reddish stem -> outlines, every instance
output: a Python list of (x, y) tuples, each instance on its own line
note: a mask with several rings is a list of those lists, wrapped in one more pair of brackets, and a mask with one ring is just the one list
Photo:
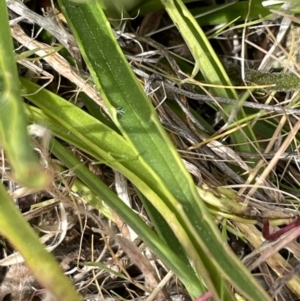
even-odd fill
[(277, 239), (282, 235), (291, 230), (299, 226), (300, 226), (300, 217), (298, 217), (298, 218), (286, 226), (282, 228), (276, 232), (270, 234), (269, 227), (269, 222), (268, 220), (264, 221), (263, 225), (263, 229), (262, 231), (264, 238), (270, 241), (273, 241)]

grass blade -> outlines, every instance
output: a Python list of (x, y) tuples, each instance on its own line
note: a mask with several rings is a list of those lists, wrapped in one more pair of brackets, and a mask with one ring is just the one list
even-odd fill
[(27, 131), (27, 123), (23, 109), (22, 99), (20, 93), (18, 82), (18, 74), (13, 49), (13, 45), (8, 20), (6, 4), (5, 0), (0, 0), (0, 89), (0, 133), (1, 141), (13, 170), (13, 174), (16, 180), (25, 186), (32, 188), (42, 188), (47, 186), (50, 182), (51, 176), (44, 171), (33, 151)]
[[(228, 246), (224, 246), (222, 239), (211, 218), (202, 200), (198, 195), (194, 183), (185, 168), (178, 154), (161, 125), (155, 112), (132, 72), (116, 41), (115, 37), (99, 4), (95, 2), (84, 3), (79, 5), (68, 1), (62, 0), (60, 5), (72, 28), (86, 62), (97, 86), (109, 109), (112, 119), (119, 129), (127, 143), (139, 156), (140, 161), (149, 178), (144, 180), (148, 185), (147, 189), (138, 180), (132, 181), (144, 195), (148, 194), (147, 198), (158, 208), (173, 230), (193, 261), (198, 272), (203, 278), (216, 299), (234, 300), (234, 298), (224, 280), (228, 280), (252, 300), (268, 300), (266, 293), (262, 290), (236, 258)], [(148, 188), (152, 190), (153, 194), (149, 194)], [(157, 186), (150, 185), (150, 180), (152, 184), (156, 182)], [(124, 175), (133, 178), (130, 174)]]

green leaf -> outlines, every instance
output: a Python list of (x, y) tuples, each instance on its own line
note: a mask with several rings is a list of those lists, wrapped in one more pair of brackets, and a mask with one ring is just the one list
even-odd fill
[[(156, 187), (156, 183), (148, 182), (148, 185), (142, 180), (146, 174), (145, 180), (149, 180), (144, 166), (139, 162), (138, 157), (131, 157), (133, 152), (128, 147), (123, 138), (113, 131), (77, 107), (45, 89), (41, 91), (40, 87), (25, 79), (21, 79), (23, 86), (23, 91), (32, 102), (43, 109), (43, 113), (40, 109), (31, 106), (27, 106), (28, 117), (32, 122), (45, 125), (56, 136), (68, 142), (92, 156), (98, 161), (104, 162), (108, 165), (124, 174), (143, 191), (146, 196), (154, 200), (155, 196), (149, 185)], [(170, 250), (164, 251), (164, 246), (158, 242), (152, 245), (157, 239), (152, 236), (148, 237), (147, 230), (139, 221), (134, 213), (120, 201), (112, 191), (98, 179), (81, 164), (79, 160), (73, 157), (65, 150), (56, 143), (50, 148), (58, 158), (70, 168), (76, 167), (74, 171), (77, 176), (84, 182), (99, 196), (131, 226), (148, 244), (153, 250), (159, 254), (161, 259), (171, 268), (186, 286), (191, 294), (196, 296), (202, 294), (201, 284), (195, 275), (193, 270), (179, 258), (175, 258), (171, 256)], [(179, 246), (175, 247), (171, 250), (177, 255)], [(92, 205), (96, 208), (101, 209), (98, 204), (93, 202)], [(162, 203), (161, 199), (157, 197), (157, 203)]]
[[(138, 157), (139, 163), (143, 169), (138, 174), (146, 173), (148, 177), (142, 176), (138, 181), (135, 176), (123, 170), (124, 174), (147, 198), (160, 212), (169, 224), (193, 262), (197, 271), (203, 277), (208, 288), (216, 299), (235, 300), (226, 281), (228, 281), (250, 299), (255, 300), (269, 300), (268, 296), (250, 275), (223, 240), (204, 204), (203, 200), (199, 197), (191, 177), (185, 168), (180, 157), (160, 123), (156, 113), (139, 84), (118, 45), (114, 35), (100, 6), (97, 2), (92, 2), (76, 5), (69, 1), (60, 0), (60, 6), (68, 21), (78, 42), (82, 54), (98, 89), (110, 112), (112, 119), (122, 134), (127, 145)], [(127, 165), (128, 171), (131, 167)]]
[[(223, 65), (219, 59), (205, 34), (197, 22), (194, 17), (181, 0), (161, 0), (165, 8), (173, 22), (176, 26), (184, 39), (192, 54), (195, 62), (194, 68), (190, 78), (186, 80), (201, 87), (202, 84), (193, 79), (200, 70), (207, 84), (213, 85), (210, 89), (213, 95), (233, 99), (239, 99), (234, 89)], [(234, 143), (239, 151), (250, 152), (254, 149), (249, 140), (253, 141), (253, 145), (260, 149), (256, 142), (255, 136), (250, 126), (246, 126), (243, 130), (237, 130), (231, 135)], [(245, 114), (241, 105), (242, 100), (240, 100), (239, 106), (229, 105), (223, 105), (220, 113), (226, 123), (230, 116), (230, 119), (241, 119), (245, 118)]]
[[(122, 202), (112, 190), (107, 187), (98, 177), (93, 174), (76, 158), (59, 143), (54, 140), (51, 148), (54, 155), (60, 160), (65, 163), (68, 168), (72, 169), (75, 174), (101, 199), (127, 223), (152, 250), (159, 258), (163, 260), (168, 267), (171, 268), (186, 286), (189, 291), (198, 294), (202, 293), (198, 287), (194, 285), (198, 283), (198, 280), (193, 270), (185, 260), (184, 258), (179, 258), (177, 252), (162, 241), (145, 223), (142, 219)], [(102, 205), (95, 202), (90, 203), (94, 208), (101, 209)]]
[(13, 44), (9, 26), (6, 3), (4, 0), (0, 0), (0, 141), (3, 146), (13, 171), (13, 175), (16, 181), (27, 187), (34, 188), (43, 188), (50, 184), (51, 176), (48, 172), (44, 171), (42, 166), (39, 164), (37, 156), (34, 154), (27, 131), (27, 123), (23, 109), (22, 99), (20, 93), (16, 63), (13, 51)]

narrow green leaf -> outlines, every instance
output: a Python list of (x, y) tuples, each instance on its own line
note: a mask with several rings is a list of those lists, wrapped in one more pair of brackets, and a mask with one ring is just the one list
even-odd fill
[[(185, 261), (178, 257), (178, 254), (161, 240), (145, 223), (142, 219), (122, 202), (112, 190), (107, 187), (98, 177), (93, 174), (76, 158), (59, 143), (54, 139), (51, 149), (54, 155), (69, 168), (101, 199), (127, 223), (152, 250), (159, 258), (163, 260), (166, 265), (174, 271), (174, 272), (185, 285), (188, 291), (194, 295), (199, 295), (204, 291), (200, 289), (201, 286), (193, 270)], [(99, 205), (95, 202), (91, 203), (90, 204), (99, 209)]]
[[(23, 85), (23, 92), (27, 94), (27, 98), (43, 109), (43, 111), (49, 114), (49, 117), (35, 107), (27, 106), (29, 119), (34, 123), (42, 124), (52, 131), (54, 135), (68, 142), (94, 157), (97, 160), (105, 163), (115, 169), (121, 172), (129, 179), (149, 198), (153, 200), (157, 199), (157, 204), (162, 203), (161, 199), (156, 197), (148, 185), (155, 187), (158, 186), (157, 182), (153, 182), (149, 177), (144, 165), (138, 160), (138, 156), (133, 156), (134, 152), (130, 150), (122, 137), (74, 105), (62, 99), (58, 96), (46, 90), (41, 90), (39, 86), (27, 80), (20, 78)], [(194, 296), (199, 295), (202, 291), (200, 289), (201, 285), (198, 279), (197, 284), (191, 282), (188, 287), (194, 290), (189, 292)], [(177, 253), (180, 246), (174, 246), (173, 251)], [(192, 278), (189, 275), (188, 280), (182, 279), (184, 283), (191, 281)], [(109, 205), (110, 200), (105, 199)], [(176, 273), (176, 268), (172, 270)]]
[(28, 187), (35, 188), (43, 188), (50, 183), (51, 176), (44, 171), (33, 151), (27, 131), (27, 123), (23, 109), (22, 100), (18, 83), (18, 74), (13, 49), (13, 44), (8, 21), (7, 9), (5, 0), (0, 0), (0, 139), (13, 170), (13, 175), (18, 182)]
[[(147, 185), (153, 193), (149, 193), (146, 188), (130, 174), (124, 175), (134, 180), (133, 182), (138, 188), (160, 211), (193, 261), (197, 270), (217, 300), (224, 298), (229, 301), (234, 299), (227, 284), (228, 280), (245, 295), (254, 300), (268, 300), (267, 295), (258, 285), (224, 242), (218, 230), (215, 226), (203, 202), (198, 195), (191, 177), (186, 170), (176, 150), (161, 125), (153, 108), (135, 77), (116, 41), (114, 34), (107, 21), (100, 6), (97, 2), (89, 2), (78, 5), (66, 0), (59, 1), (62, 10), (69, 22), (94, 81), (107, 105), (113, 120), (123, 135), (127, 143), (138, 155), (144, 171), (152, 178), (152, 183), (156, 182), (159, 186)], [(149, 179), (145, 179), (145, 183), (149, 183)], [(159, 197), (163, 203), (157, 202)]]
[[(220, 87), (211, 87), (212, 95), (239, 100), (237, 94), (235, 91), (224, 67), (215, 52), (205, 34), (197, 22), (194, 17), (181, 0), (161, 0), (166, 10), (183, 37), (193, 56), (195, 63), (191, 77), (194, 78), (199, 71), (201, 72), (207, 84), (228, 86), (227, 89)], [(239, 130), (233, 133), (232, 137), (237, 149), (244, 152), (252, 152), (253, 148), (249, 140), (253, 141), (253, 144), (259, 149), (253, 132), (250, 126), (246, 126), (243, 130)], [(240, 104), (238, 108), (233, 105), (223, 105), (220, 113), (226, 122), (230, 116), (232, 118), (242, 119), (246, 116)], [(191, 83), (199, 84), (196, 80), (191, 79)]]
[[(121, 172), (136, 185), (143, 194), (154, 203), (157, 208), (166, 215), (168, 220), (173, 226), (178, 224), (175, 215), (167, 208), (159, 197), (152, 191), (150, 187), (158, 188), (162, 185), (150, 180), (148, 172), (144, 165), (139, 162), (138, 158), (131, 159), (127, 157), (127, 147), (122, 137), (114, 136), (117, 134), (110, 130), (98, 121), (81, 110), (77, 107), (54, 94), (46, 90), (41, 90), (39, 86), (27, 80), (20, 78), (23, 85), (23, 92), (29, 96), (26, 97), (50, 115), (45, 115), (38, 109), (33, 107), (27, 106), (29, 110), (29, 117), (32, 122), (36, 122), (47, 127), (57, 136), (93, 156), (95, 159), (105, 163), (115, 169)], [(198, 290), (190, 291), (191, 295), (195, 298), (204, 292), (200, 290), (201, 284), (198, 282), (189, 285), (186, 289), (198, 287)], [(186, 240), (186, 248), (191, 249), (193, 245)], [(179, 226), (176, 233), (179, 236), (182, 231)], [(119, 161), (124, 154), (127, 159)], [(200, 258), (196, 263), (201, 264)], [(173, 199), (172, 194), (168, 198)], [(177, 249), (173, 249), (177, 254)], [(176, 273), (176, 268), (172, 270)], [(218, 273), (213, 274), (218, 276)], [(143, 178), (145, 182), (142, 182)]]
[[(226, 6), (223, 4), (219, 5), (201, 6), (191, 9), (191, 13), (195, 16), (201, 15), (197, 19), (197, 21), (200, 26), (217, 25), (228, 23), (237, 18), (239, 18), (239, 22), (242, 22), (246, 20), (252, 20), (256, 19), (261, 16), (266, 20), (272, 16), (270, 12), (269, 8), (262, 5), (262, 0), (251, 0), (251, 9), (249, 13), (249, 1), (239, 1), (231, 2), (230, 7), (227, 2)], [(135, 16), (138, 13), (143, 16), (144, 15), (164, 8), (160, 0), (146, 0), (138, 6), (132, 11), (128, 11), (131, 13), (131, 16)], [(272, 6), (272, 9), (277, 10), (281, 6), (277, 4)], [(193, 0), (185, 0), (184, 3), (186, 4), (195, 1)]]
[[(222, 84), (224, 85), (231, 86), (231, 82), (225, 70), (201, 28), (198, 24), (193, 16), (181, 0), (161, 0), (166, 10), (183, 37), (193, 56), (195, 61), (195, 65), (191, 77), (194, 78), (200, 70), (208, 83), (218, 85)], [(219, 88), (215, 88), (211, 88), (215, 95), (236, 99), (237, 95), (233, 88), (229, 89)]]

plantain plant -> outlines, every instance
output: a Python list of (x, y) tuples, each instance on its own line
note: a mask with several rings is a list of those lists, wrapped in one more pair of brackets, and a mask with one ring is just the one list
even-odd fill
[[(102, 211), (102, 200), (127, 223), (165, 264), (172, 270), (185, 286), (192, 298), (197, 298), (209, 291), (215, 300), (237, 300), (232, 288), (248, 300), (270, 300), (270, 298), (228, 246), (215, 224), (206, 204), (215, 203), (215, 195), (195, 185), (180, 156), (162, 125), (154, 108), (133, 72), (120, 47), (111, 25), (137, 11), (142, 13), (161, 8), (165, 9), (182, 34), (195, 60), (195, 67), (189, 79), (192, 83), (199, 71), (206, 82), (218, 86), (212, 89), (214, 95), (238, 100), (238, 96), (232, 87), (230, 78), (211, 46), (199, 23), (214, 24), (216, 19), (231, 18), (230, 10), (221, 10), (213, 15), (215, 19), (204, 19), (197, 22), (181, 0), (141, 1), (98, 1), (74, 2), (67, 0), (58, 0), (59, 5), (76, 40), (83, 58), (95, 85), (107, 108), (109, 117), (96, 113), (94, 117), (61, 97), (22, 77), (18, 78), (6, 11), (5, 0), (0, 0), (0, 47), (2, 54), (0, 61), (0, 126), (1, 142), (12, 167), (14, 179), (27, 187), (46, 188), (51, 178), (51, 173), (44, 171), (35, 156), (25, 129), (28, 122), (42, 124), (48, 128), (53, 134), (50, 150), (66, 167), (72, 169), (78, 178), (97, 197), (86, 200), (94, 207)], [(58, 300), (75, 301), (80, 299), (70, 282), (65, 278), (51, 255), (46, 252), (33, 231), (24, 220), (7, 195), (4, 188), (0, 186), (1, 201), (0, 230), (21, 253), (37, 278)], [(121, 173), (133, 184), (156, 228), (156, 232), (152, 231), (140, 217), (124, 204), (110, 188), (92, 173), (54, 137), (92, 156), (97, 161)], [(250, 152), (252, 148), (247, 139), (255, 140), (252, 128), (247, 125), (243, 131), (235, 131), (232, 135), (233, 141), (238, 141), (243, 151)], [(223, 106), (223, 117), (226, 121), (232, 106)], [(220, 198), (227, 205), (236, 195), (228, 197), (221, 193)], [(237, 113), (237, 119), (245, 119), (245, 113), (241, 108)], [(259, 1), (253, 1), (255, 12), (261, 8)], [(30, 103), (22, 104), (21, 93)], [(20, 82), (21, 90), (16, 86), (12, 82)], [(268, 14), (269, 10), (260, 10), (261, 13)], [(44, 274), (49, 265), (51, 272)], [(219, 88), (223, 85), (231, 88)], [(40, 256), (42, 261), (35, 261)]]

